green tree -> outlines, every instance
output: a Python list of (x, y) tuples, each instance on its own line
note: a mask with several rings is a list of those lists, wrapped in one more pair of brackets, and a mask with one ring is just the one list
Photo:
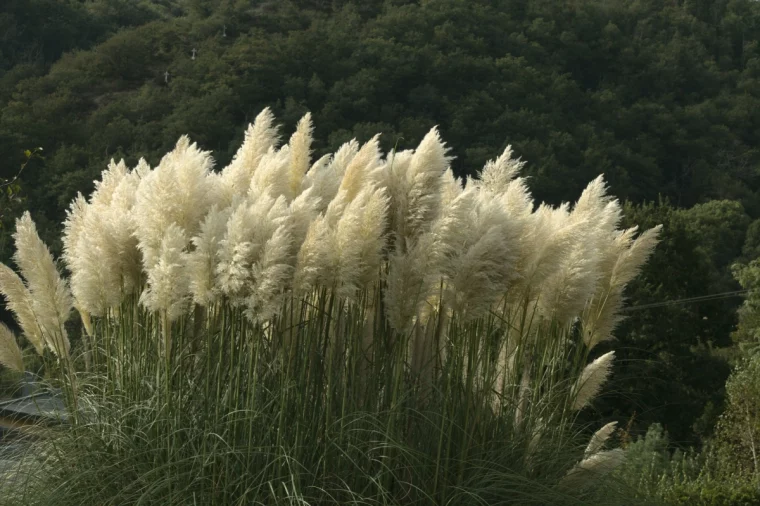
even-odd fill
[(727, 402), (725, 411), (721, 417), (717, 433), (717, 440), (721, 451), (731, 457), (726, 459), (734, 473), (750, 476), (755, 480), (760, 479), (760, 356), (754, 355), (736, 368), (726, 383)]

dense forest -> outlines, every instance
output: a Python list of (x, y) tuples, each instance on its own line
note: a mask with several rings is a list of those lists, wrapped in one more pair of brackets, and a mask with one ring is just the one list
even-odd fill
[(67, 207), (78, 192), (87, 193), (112, 158), (134, 166), (142, 156), (154, 166), (184, 133), (214, 154), (217, 168), (228, 164), (241, 142), (246, 127), (261, 110), (270, 106), (286, 137), (306, 111), (313, 113), (315, 159), (353, 138), (364, 142), (380, 131), (382, 149), (412, 149), (435, 124), (455, 158), (451, 164), (457, 177), (476, 177), (486, 161), (499, 155), (509, 143), (526, 163), (524, 171), (535, 199), (555, 204), (576, 198), (590, 180), (603, 173), (612, 193), (625, 202), (626, 221), (646, 229), (663, 223), (662, 242), (628, 293), (628, 316), (609, 345), (619, 359), (610, 386), (586, 415), (589, 420), (618, 421), (632, 440), (658, 422), (676, 446), (700, 448), (723, 437), (735, 397), (725, 395), (731, 369), (755, 356), (760, 333), (760, 3), (750, 0), (360, 0), (4, 0), (0, 8), (0, 177), (6, 181), (0, 203), (0, 261), (9, 263), (14, 220), (28, 208), (57, 257), (61, 253), (60, 231)]

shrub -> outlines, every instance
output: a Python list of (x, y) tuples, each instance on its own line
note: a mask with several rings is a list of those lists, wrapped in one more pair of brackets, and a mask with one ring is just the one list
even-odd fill
[[(416, 150), (380, 156), (377, 136), (362, 146), (355, 141), (311, 164), (311, 115), (304, 116), (287, 145), (277, 148), (277, 132), (268, 108), (256, 118), (233, 162), (219, 173), (211, 172), (212, 158), (183, 137), (153, 170), (142, 160), (134, 170), (112, 162), (88, 200), (80, 194), (71, 207), (64, 229), (64, 260), (72, 275), (62, 280), (27, 213), (17, 222), (16, 256), (24, 281), (4, 265), (0, 285), (25, 334), (66, 392), (73, 425), (39, 444), (18, 466), (30, 477), (6, 496), (26, 504), (328, 504), (557, 504), (587, 500), (604, 483), (604, 501), (625, 502), (613, 494), (608, 473), (623, 459), (621, 450), (603, 450), (614, 424), (599, 429), (585, 446), (574, 418), (599, 392), (611, 370), (614, 351), (598, 356), (596, 345), (609, 338), (620, 318), (624, 289), (654, 247), (659, 226), (636, 237), (636, 229), (619, 230), (619, 202), (607, 196), (601, 176), (591, 183), (574, 206), (535, 206), (509, 148), (465, 186), (455, 179), (437, 130), (431, 130)], [(86, 332), (71, 344), (64, 324), (75, 307)]]

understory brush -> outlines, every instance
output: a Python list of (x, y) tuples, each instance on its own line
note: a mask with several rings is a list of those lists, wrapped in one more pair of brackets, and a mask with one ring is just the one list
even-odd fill
[(748, 506), (760, 503), (760, 482), (750, 474), (740, 471), (737, 467), (735, 456), (715, 440), (709, 441), (700, 451), (690, 447), (687, 451), (672, 447), (668, 435), (659, 424), (653, 424), (645, 434), (626, 448), (626, 460), (614, 473), (629, 485), (635, 496), (651, 500), (655, 498), (663, 504), (676, 505), (715, 506), (719, 505)]

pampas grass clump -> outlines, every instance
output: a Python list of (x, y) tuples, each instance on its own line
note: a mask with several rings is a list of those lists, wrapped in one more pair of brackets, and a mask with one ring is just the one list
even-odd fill
[[(280, 147), (272, 113), (266, 108), (247, 130), (244, 143), (229, 166), (213, 173), (213, 159), (184, 136), (154, 169), (143, 160), (131, 171), (122, 162), (110, 164), (88, 200), (80, 194), (71, 206), (63, 231), (64, 259), (71, 276), (62, 280), (27, 213), (18, 223), (16, 261), (25, 280), (4, 265), (0, 269), (0, 288), (29, 342), (59, 374), (49, 375), (70, 395), (73, 424), (40, 441), (18, 465), (29, 479), (14, 481), (8, 496), (27, 504), (549, 504), (580, 499), (623, 458), (621, 450), (602, 450), (615, 425), (602, 427), (585, 446), (574, 418), (598, 395), (612, 367), (613, 352), (592, 360), (597, 344), (611, 338), (623, 305), (623, 290), (652, 251), (659, 227), (642, 233), (619, 229), (621, 205), (608, 195), (601, 175), (588, 186), (575, 205), (535, 206), (510, 147), (485, 166), (478, 180), (458, 181), (450, 170), (448, 150), (434, 127), (415, 150), (381, 154), (377, 136), (362, 146), (353, 139), (332, 155), (311, 163), (312, 121), (307, 113), (286, 145)], [(14, 337), (2, 334), (0, 363), (19, 369)], [(86, 330), (69, 344), (64, 325), (74, 306)]]

